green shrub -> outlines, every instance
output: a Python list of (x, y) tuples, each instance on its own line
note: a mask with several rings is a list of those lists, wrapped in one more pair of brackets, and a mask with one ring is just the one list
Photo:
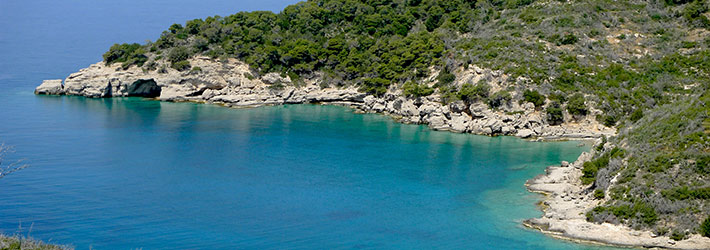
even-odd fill
[(385, 93), (386, 93), (388, 89), (391, 82), (385, 79), (379, 78), (370, 78), (372, 79), (367, 79), (363, 82), (363, 86), (361, 88), (364, 92), (377, 96), (381, 96)]
[(473, 85), (469, 83), (463, 84), (460, 89), (458, 93), (458, 97), (465, 102), (470, 103), (480, 100), (486, 99), (489, 95), (490, 87), (487, 83), (481, 82), (479, 84)]
[(636, 122), (642, 118), (643, 118), (643, 110), (639, 108), (637, 109), (635, 109), (630, 116), (630, 118), (629, 118), (632, 122)]
[(686, 238), (686, 234), (685, 233), (680, 231), (674, 230), (669, 238), (675, 241), (680, 241), (685, 239)]
[(175, 47), (169, 52), (168, 57), (168, 61), (174, 64), (178, 62), (184, 61), (188, 59), (190, 56), (190, 52), (188, 48), (184, 47)]
[(171, 68), (175, 69), (179, 71), (183, 71), (186, 70), (191, 69), (191, 65), (190, 64), (187, 60), (182, 60), (184, 61), (179, 61), (171, 64)]
[(605, 195), (604, 191), (600, 189), (597, 189), (595, 190), (593, 195), (595, 199), (604, 199), (605, 197)]
[(585, 99), (583, 95), (579, 93), (572, 95), (569, 99), (566, 107), (568, 112), (573, 115), (578, 116), (582, 116), (586, 115), (588, 111), (585, 103)]
[(596, 180), (598, 171), (608, 166), (610, 159), (615, 158), (623, 158), (625, 155), (625, 150), (615, 147), (609, 152), (605, 153), (593, 160), (584, 163), (583, 166), (581, 179), (583, 184), (586, 185), (593, 183)]
[(402, 88), (403, 90), (404, 95), (410, 97), (419, 97), (431, 95), (434, 91), (434, 89), (430, 87), (425, 84), (421, 84), (415, 83), (410, 81), (405, 83)]
[(664, 190), (660, 193), (666, 198), (672, 200), (680, 200), (695, 199), (706, 200), (710, 199), (710, 187), (702, 188), (691, 189), (687, 186), (683, 186), (668, 190)]
[(619, 118), (617, 116), (613, 115), (604, 115), (601, 122), (606, 126), (608, 127), (612, 127), (615, 126), (618, 121)]
[(523, 94), (524, 101), (529, 102), (534, 104), (536, 108), (539, 108), (543, 106), (545, 102), (546, 97), (538, 92), (537, 90), (525, 90)]
[(559, 45), (569, 45), (577, 43), (579, 39), (573, 34), (572, 33), (568, 33), (563, 36), (562, 37), (558, 42)]
[(699, 228), (699, 234), (702, 236), (710, 238), (710, 216), (707, 217), (701, 224)]
[(450, 73), (446, 67), (443, 67), (442, 71), (439, 74), (437, 78), (438, 80), (438, 84), (441, 85), (447, 85), (455, 81), (456, 77), (454, 74)]
[(704, 174), (706, 174), (710, 173), (710, 156), (699, 156), (696, 160), (696, 168), (697, 172)]
[(511, 94), (506, 91), (502, 90), (495, 93), (489, 98), (488, 103), (490, 107), (495, 108), (499, 107), (505, 104), (508, 104), (512, 98)]
[(142, 66), (148, 59), (145, 55), (145, 50), (141, 45), (136, 43), (130, 44), (125, 43), (123, 44), (115, 44), (110, 47), (109, 51), (103, 54), (104, 61), (108, 66), (115, 62), (123, 62), (122, 67), (125, 69), (132, 65)]
[(556, 125), (560, 124), (564, 121), (563, 110), (560, 103), (556, 101), (553, 101), (553, 102), (549, 104), (547, 108), (546, 107), (547, 121), (552, 125)]
[(704, 0), (694, 0), (683, 9), (683, 17), (687, 20), (693, 24), (698, 27), (710, 27), (710, 20), (703, 13), (708, 12), (708, 8)]

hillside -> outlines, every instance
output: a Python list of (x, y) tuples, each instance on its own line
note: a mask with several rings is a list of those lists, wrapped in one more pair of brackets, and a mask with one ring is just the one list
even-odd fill
[[(616, 135), (598, 148), (593, 160), (584, 164), (582, 181), (587, 191), (604, 202), (586, 215), (590, 222), (608, 222), (648, 230), (680, 240), (695, 232), (710, 237), (710, 147), (708, 140), (710, 129), (710, 50), (710, 4), (704, 0), (628, 1), (593, 0), (563, 1), (510, 0), (506, 1), (428, 1), (424, 0), (336, 1), (304, 1), (288, 7), (278, 14), (267, 12), (242, 12), (225, 17), (215, 16), (172, 25), (157, 41), (144, 44), (115, 44), (103, 55), (106, 65), (119, 65), (126, 70), (137, 67), (151, 74), (165, 74), (169, 69), (185, 72), (201, 72), (202, 68), (191, 63), (196, 55), (224, 61), (237, 59), (249, 65), (249, 77), (262, 77), (274, 73), (290, 80), (269, 83), (272, 89), (303, 85), (316, 78), (320, 87), (355, 88), (374, 96), (396, 93), (413, 100), (432, 98), (445, 105), (450, 103), (481, 104), (495, 110), (510, 103), (532, 103), (544, 116), (544, 123), (549, 126), (590, 119), (618, 130)], [(491, 77), (463, 83), (460, 72), (474, 66), (505, 73), (505, 79)]]

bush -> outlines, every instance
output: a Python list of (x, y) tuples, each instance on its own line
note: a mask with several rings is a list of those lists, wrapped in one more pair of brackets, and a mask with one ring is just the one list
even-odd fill
[(183, 71), (186, 70), (191, 69), (191, 66), (189, 62), (185, 60), (181, 61), (179, 61), (171, 64), (171, 66), (174, 70), (175, 69), (179, 71)]
[(534, 104), (536, 108), (539, 108), (543, 106), (545, 102), (546, 97), (538, 92), (537, 90), (525, 90), (523, 94), (524, 100), (524, 101), (529, 102)]
[(176, 47), (171, 50), (168, 55), (168, 61), (169, 61), (174, 64), (178, 62), (184, 61), (188, 59), (190, 57), (190, 53), (188, 48), (184, 47)]
[(361, 90), (362, 90), (367, 93), (370, 94), (377, 96), (381, 96), (385, 93), (386, 93), (388, 88), (391, 83), (391, 82), (385, 79), (379, 78), (372, 78), (364, 80)]
[(573, 34), (569, 33), (565, 35), (558, 41), (558, 45), (569, 45), (577, 43), (579, 39)]
[(446, 67), (443, 67), (442, 71), (440, 73), (437, 78), (439, 86), (440, 85), (447, 85), (453, 82), (456, 78), (454, 74), (450, 73)]
[(506, 91), (502, 90), (495, 93), (489, 98), (488, 103), (490, 107), (495, 108), (499, 107), (505, 104), (507, 105), (510, 101), (512, 98), (511, 94)]
[(403, 86), (403, 92), (405, 96), (412, 97), (419, 97), (431, 95), (434, 91), (434, 89), (430, 87), (425, 84), (419, 84), (409, 81), (411, 82), (406, 82)]
[(605, 198), (605, 194), (603, 190), (599, 189), (596, 189), (593, 195), (595, 199), (603, 199)]
[(554, 101), (546, 108), (547, 120), (551, 125), (556, 125), (561, 124), (564, 120), (563, 111), (559, 102), (555, 101)]
[(470, 103), (487, 98), (490, 90), (490, 86), (486, 83), (481, 82), (475, 85), (475, 86), (469, 83), (463, 84), (460, 89), (458, 93), (458, 97), (465, 102)]
[(643, 110), (639, 108), (633, 111), (629, 119), (633, 122), (635, 122), (643, 118)]
[(683, 11), (683, 17), (693, 24), (698, 27), (710, 27), (710, 20), (703, 14), (708, 11), (708, 7), (706, 5), (704, 0), (695, 0), (686, 6)]
[(680, 241), (685, 239), (686, 238), (686, 234), (685, 233), (680, 231), (674, 230), (669, 238), (675, 241)]
[(708, 218), (703, 221), (700, 226), (699, 230), (699, 234), (702, 236), (710, 238), (710, 216), (708, 216)]
[(615, 126), (618, 121), (618, 117), (614, 115), (604, 115), (601, 122), (606, 126), (608, 127), (612, 127)]
[(136, 65), (141, 66), (149, 59), (144, 55), (145, 51), (141, 45), (136, 43), (130, 44), (125, 43), (123, 44), (115, 44), (110, 47), (109, 51), (103, 54), (103, 58), (106, 64), (110, 65), (115, 62), (123, 62), (122, 68), (127, 68), (132, 65)]
[(609, 164), (610, 159), (615, 158), (623, 158), (625, 155), (625, 150), (615, 147), (609, 152), (603, 154), (597, 158), (591, 161), (585, 162), (582, 169), (583, 175), (580, 177), (584, 186), (592, 183), (596, 180), (597, 174), (600, 169), (606, 168)]
[(571, 96), (567, 104), (567, 111), (571, 114), (577, 116), (584, 116), (588, 113), (587, 107), (585, 103), (585, 99), (583, 95), (579, 93), (578, 93)]

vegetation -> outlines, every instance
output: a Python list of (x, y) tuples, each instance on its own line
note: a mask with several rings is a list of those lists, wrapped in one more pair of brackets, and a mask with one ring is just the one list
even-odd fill
[(508, 105), (512, 98), (510, 93), (507, 91), (502, 90), (495, 93), (488, 99), (488, 102), (489, 106), (493, 108), (497, 108), (503, 105)]
[(699, 231), (700, 235), (704, 236), (705, 237), (710, 237), (710, 216), (707, 217), (701, 224)]
[(577, 116), (582, 116), (586, 115), (588, 111), (585, 103), (585, 99), (583, 95), (582, 95), (578, 93), (571, 96), (568, 101), (567, 107), (567, 111), (571, 114)]
[(485, 100), (488, 98), (490, 90), (490, 86), (484, 82), (480, 82), (475, 85), (468, 83), (462, 85), (460, 90), (458, 93), (458, 98), (468, 103), (472, 103), (478, 101)]
[(402, 88), (405, 95), (409, 97), (421, 97), (431, 95), (434, 91), (434, 89), (424, 84), (415, 83), (410, 81), (410, 82), (405, 83)]
[(25, 237), (19, 236), (7, 236), (0, 234), (0, 249), (5, 250), (64, 250), (73, 249), (73, 247), (61, 245), (48, 244), (40, 241)]
[[(710, 186), (707, 168), (710, 157), (710, 135), (702, 124), (710, 114), (710, 89), (706, 82), (701, 93), (685, 95), (683, 99), (648, 110), (636, 122), (629, 120), (616, 138), (608, 142), (617, 145), (624, 145), (626, 153), (617, 157), (627, 162), (626, 164), (616, 164), (607, 171), (598, 170), (596, 174), (585, 174), (585, 178), (594, 178), (592, 186), (610, 186), (611, 199), (601, 206), (588, 214), (588, 219), (599, 222), (606, 221), (625, 223), (642, 228), (664, 228), (671, 227), (672, 237), (680, 240), (689, 236), (684, 232), (703, 233), (704, 219), (710, 215)], [(636, 216), (634, 220), (623, 220), (630, 217), (608, 212), (608, 208), (642, 202), (655, 211), (657, 219), (651, 220)], [(613, 157), (609, 157), (610, 153), (602, 153), (592, 162), (603, 162), (610, 158), (610, 162), (621, 162)], [(608, 180), (615, 176), (618, 182), (612, 186)], [(649, 221), (654, 223), (639, 223), (639, 221)], [(591, 181), (583, 179), (587, 184)]]
[[(107, 64), (120, 63), (123, 68), (137, 66), (149, 71), (195, 70), (189, 63), (189, 57), (199, 55), (222, 59), (235, 57), (253, 67), (251, 79), (270, 72), (297, 77), (321, 77), (339, 86), (353, 85), (368, 93), (382, 97), (388, 90), (400, 89), (409, 99), (428, 96), (444, 103), (461, 100), (468, 104), (480, 102), (496, 108), (528, 101), (545, 114), (545, 123), (556, 125), (568, 120), (593, 115), (606, 126), (618, 128), (618, 134), (596, 150), (594, 160), (584, 165), (582, 181), (605, 198), (604, 203), (587, 215), (590, 221), (619, 223), (685, 237), (685, 232), (700, 232), (700, 220), (710, 215), (710, 200), (704, 198), (710, 185), (710, 113), (708, 109), (710, 82), (710, 6), (707, 0), (636, 0), (622, 1), (600, 0), (563, 1), (547, 0), (481, 1), (385, 0), (308, 0), (288, 7), (279, 13), (263, 12), (241, 12), (225, 17), (215, 16), (172, 25), (154, 43), (113, 45), (103, 57)], [(472, 65), (502, 72), (508, 77), (470, 82), (464, 82), (459, 73)]]
[(523, 99), (525, 102), (529, 102), (534, 104), (536, 108), (540, 108), (544, 105), (545, 101), (545, 96), (541, 94), (536, 90), (525, 90), (523, 93)]
[(553, 101), (547, 108), (546, 110), (547, 120), (549, 124), (554, 125), (560, 124), (564, 121), (563, 110), (560, 103), (556, 101)]

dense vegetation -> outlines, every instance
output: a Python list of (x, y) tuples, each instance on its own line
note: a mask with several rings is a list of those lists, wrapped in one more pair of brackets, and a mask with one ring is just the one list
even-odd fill
[[(596, 199), (604, 199), (604, 204), (587, 214), (590, 221), (621, 223), (682, 239), (689, 233), (702, 233), (701, 221), (710, 216), (710, 201), (707, 197), (710, 186), (710, 163), (708, 92), (710, 84), (710, 9), (707, 0), (582, 0), (578, 1), (544, 0), (480, 0), (476, 1), (390, 0), (311, 0), (289, 6), (278, 14), (267, 12), (242, 12), (225, 17), (215, 16), (172, 25), (154, 43), (113, 45), (104, 56), (105, 63), (120, 63), (124, 69), (134, 65), (163, 73), (169, 67), (179, 70), (194, 70), (187, 59), (197, 54), (217, 58), (237, 58), (249, 64), (257, 76), (273, 71), (290, 76), (298, 85), (298, 79), (319, 77), (323, 86), (357, 85), (363, 91), (380, 96), (397, 86), (409, 99), (435, 95), (444, 103), (461, 100), (468, 104), (480, 102), (495, 108), (516, 102), (533, 104), (545, 117), (547, 124), (554, 125), (592, 115), (602, 124), (619, 129), (619, 135), (598, 149), (594, 160), (584, 165), (583, 183), (588, 184)], [(496, 92), (486, 80), (460, 83), (455, 73), (472, 66), (503, 71), (509, 77)]]

